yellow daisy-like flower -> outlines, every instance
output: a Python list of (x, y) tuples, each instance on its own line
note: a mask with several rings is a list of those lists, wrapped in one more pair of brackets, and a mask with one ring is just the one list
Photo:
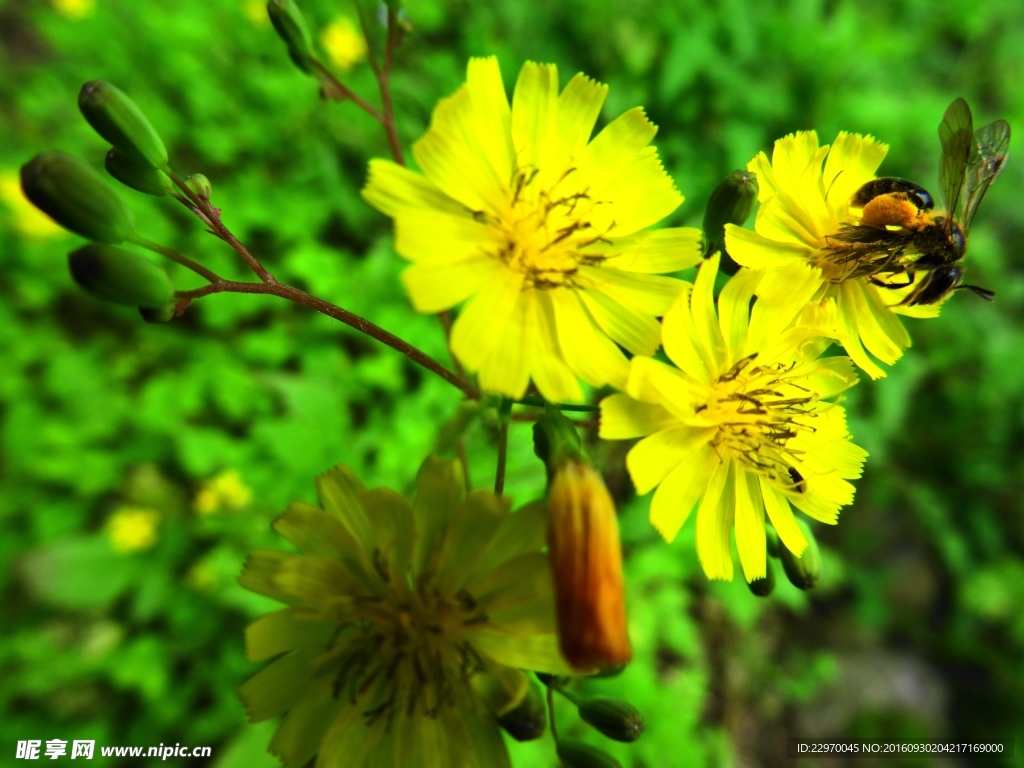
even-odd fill
[(544, 547), (546, 518), (544, 502), (534, 502), (511, 514), (509, 500), (482, 489), (466, 493), (460, 464), (431, 457), (420, 470), (412, 503), (389, 489), (368, 490), (347, 467), (339, 466), (317, 480), (322, 508), (295, 502), (273, 527), (306, 554), (262, 550), (253, 552), (239, 581), (246, 588), (290, 605), (255, 621), (247, 630), (247, 652), (252, 661), (278, 657), (243, 685), (240, 692), (252, 722), (287, 714), (269, 745), (287, 768), (302, 768), (315, 756), (317, 768), (429, 768), (509, 768), (509, 759), (496, 718), (513, 709), (526, 696), (529, 681), (521, 668), (566, 675), (570, 670), (558, 650), (551, 571)]
[[(717, 254), (702, 265), (695, 285), (678, 299), (662, 321), (665, 350), (675, 367), (648, 357), (634, 357), (625, 391), (602, 400), (600, 436), (607, 439), (644, 438), (627, 454), (627, 468), (640, 495), (657, 488), (651, 503), (650, 522), (670, 541), (697, 505), (697, 549), (705, 573), (712, 579), (731, 579), (734, 572), (729, 538), (733, 527), (745, 579), (750, 582), (766, 575), (765, 511), (786, 547), (799, 556), (808, 543), (796, 522), (791, 505), (820, 522), (835, 524), (840, 507), (852, 503), (855, 488), (847, 481), (860, 476), (866, 452), (850, 441), (843, 408), (829, 400), (856, 383), (856, 374), (848, 357), (818, 358), (832, 340), (820, 336), (820, 325), (830, 319), (817, 317), (811, 328), (793, 324), (818, 286), (817, 276), (805, 268), (798, 282), (789, 281), (784, 292), (774, 282), (779, 277), (742, 269), (722, 290), (716, 316), (712, 291), (719, 264)], [(776, 306), (759, 299), (751, 312), (750, 301), (761, 280), (761, 288), (786, 296), (784, 304)]]
[(661, 341), (658, 321), (682, 288), (681, 281), (662, 276), (699, 262), (701, 232), (690, 227), (644, 231), (676, 209), (683, 200), (650, 144), (657, 130), (639, 107), (621, 115), (590, 140), (608, 88), (578, 73), (559, 94), (556, 66), (529, 62), (522, 67), (510, 107), (496, 58), (470, 59), (466, 84), (436, 107), (429, 131), (412, 148), (422, 175), (385, 160), (372, 160), (364, 198), (395, 221), (395, 248), (412, 263), (402, 277), (416, 310), (426, 313), (441, 312), (468, 301), (453, 325), (452, 351), (470, 371), (478, 373), (482, 388), (515, 397), (523, 396), (531, 379), (548, 401), (582, 400), (579, 378), (594, 386), (624, 384), (629, 364), (619, 345), (634, 354), (652, 355)]
[[(841, 342), (854, 362), (874, 379), (886, 374), (870, 355), (887, 364), (893, 364), (911, 344), (911, 339), (897, 316), (935, 317), (941, 304), (898, 306), (914, 286), (891, 289), (874, 283), (868, 275), (858, 275), (848, 263), (834, 259), (827, 240), (844, 224), (859, 224), (861, 209), (851, 207), (851, 197), (866, 182), (871, 180), (889, 148), (871, 137), (840, 132), (832, 146), (819, 146), (817, 134), (813, 131), (795, 133), (775, 142), (771, 163), (762, 151), (746, 167), (758, 177), (760, 205), (753, 232), (734, 225), (726, 225), (726, 251), (744, 267), (782, 272), (790, 281), (802, 281), (811, 269), (820, 283), (812, 301), (835, 300), (836, 326), (827, 330)], [(777, 303), (786, 291), (787, 278), (771, 283), (780, 293), (770, 294), (759, 288), (758, 296), (769, 303)]]

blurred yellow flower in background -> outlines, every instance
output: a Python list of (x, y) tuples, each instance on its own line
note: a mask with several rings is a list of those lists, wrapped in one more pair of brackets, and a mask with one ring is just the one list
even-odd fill
[(332, 62), (345, 73), (356, 64), (365, 58), (367, 51), (365, 39), (359, 27), (350, 18), (342, 16), (338, 18), (323, 30), (320, 37), (321, 44)]
[(429, 131), (412, 148), (421, 174), (385, 160), (371, 160), (364, 199), (394, 219), (396, 252), (413, 263), (401, 276), (417, 311), (439, 313), (465, 303), (450, 334), (452, 351), (488, 390), (520, 398), (532, 380), (548, 401), (580, 401), (583, 396), (579, 378), (593, 386), (624, 386), (629, 362), (619, 345), (633, 354), (652, 355), (662, 340), (658, 320), (682, 289), (683, 281), (663, 276), (701, 261), (701, 232), (690, 227), (645, 231), (675, 210), (684, 201), (650, 143), (658, 130), (638, 107), (622, 114), (590, 140), (608, 88), (578, 73), (560, 93), (556, 66), (527, 62), (521, 70), (510, 107), (496, 57), (469, 60), (466, 84), (436, 106)]
[(83, 18), (91, 14), (95, 7), (95, 0), (53, 0), (53, 6), (60, 14), (70, 19), (76, 19)]
[(819, 284), (808, 269), (800, 282), (785, 281), (787, 301), (778, 307), (759, 300), (749, 308), (756, 287), (775, 292), (777, 276), (742, 269), (720, 292), (717, 317), (712, 293), (720, 257), (716, 254), (702, 265), (695, 285), (682, 294), (663, 319), (665, 350), (674, 366), (648, 357), (634, 356), (625, 392), (602, 400), (600, 436), (606, 439), (644, 438), (627, 454), (627, 467), (639, 495), (657, 488), (650, 505), (650, 521), (670, 542), (697, 506), (697, 552), (707, 578), (732, 580), (731, 536), (733, 529), (745, 579), (749, 582), (766, 576), (766, 513), (784, 546), (799, 556), (808, 542), (797, 524), (792, 507), (823, 523), (836, 524), (840, 507), (853, 503), (854, 487), (849, 481), (860, 476), (867, 453), (851, 441), (843, 409), (832, 400), (858, 381), (849, 357), (819, 357), (833, 341), (818, 330), (828, 319), (816, 316), (835, 312), (832, 302), (806, 312), (806, 303)]
[(244, 14), (255, 27), (265, 27), (270, 25), (266, 2), (262, 0), (243, 0), (242, 7)]
[(246, 507), (252, 501), (252, 490), (245, 485), (239, 473), (234, 470), (225, 470), (202, 484), (194, 500), (194, 508), (198, 513), (206, 515), (222, 510), (239, 509)]
[(0, 175), (0, 199), (10, 211), (11, 220), (15, 228), (24, 236), (36, 239), (45, 239), (64, 235), (64, 230), (51, 219), (40, 211), (26, 199), (22, 191), (18, 171), (2, 171)]
[(115, 551), (124, 554), (150, 549), (156, 542), (160, 515), (153, 509), (126, 506), (118, 509), (108, 519), (106, 525), (106, 535)]

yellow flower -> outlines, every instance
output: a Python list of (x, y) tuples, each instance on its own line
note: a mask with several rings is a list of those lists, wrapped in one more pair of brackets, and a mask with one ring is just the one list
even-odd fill
[(321, 35), (321, 43), (332, 61), (337, 66), (344, 72), (348, 71), (357, 63), (365, 58), (367, 50), (365, 39), (359, 28), (347, 17), (340, 17), (324, 29)]
[(556, 66), (529, 62), (521, 69), (510, 108), (496, 58), (470, 59), (466, 84), (436, 107), (429, 131), (412, 148), (422, 175), (384, 160), (372, 160), (364, 199), (395, 220), (395, 249), (413, 263), (402, 275), (416, 310), (433, 314), (467, 302), (453, 325), (452, 350), (470, 371), (478, 373), (482, 388), (515, 397), (523, 396), (531, 379), (548, 401), (582, 400), (579, 378), (594, 386), (623, 386), (629, 364), (619, 345), (634, 354), (653, 354), (661, 341), (658, 321), (681, 289), (681, 281), (658, 275), (691, 266), (700, 260), (700, 232), (692, 227), (643, 231), (675, 210), (683, 200), (650, 144), (657, 130), (639, 107), (621, 115), (590, 140), (608, 88), (578, 73), (559, 94)]
[(269, 746), (288, 768), (305, 767), (315, 755), (317, 768), (398, 768), (443, 765), (449, 768), (508, 768), (510, 763), (496, 718), (510, 711), (526, 697), (529, 681), (521, 668), (566, 675), (570, 670), (558, 650), (551, 572), (544, 546), (545, 504), (538, 501), (510, 514), (510, 501), (485, 490), (466, 492), (460, 464), (431, 457), (421, 467), (412, 504), (390, 489), (367, 490), (350, 469), (340, 465), (317, 481), (322, 508), (295, 502), (273, 527), (306, 554), (261, 549), (252, 554), (240, 579), (241, 586), (290, 605), (255, 621), (247, 630), (247, 650), (250, 660), (275, 659), (239, 690), (252, 723), (287, 713)]
[(76, 19), (83, 18), (91, 14), (95, 6), (95, 0), (53, 0), (53, 6), (60, 14), (70, 19)]
[(123, 507), (113, 513), (107, 521), (106, 528), (106, 534), (114, 550), (123, 554), (145, 550), (150, 548), (157, 542), (157, 530), (159, 522), (159, 514), (154, 510), (145, 508)]
[(13, 171), (3, 173), (0, 177), (0, 199), (9, 209), (11, 213), (14, 227), (24, 235), (31, 238), (46, 239), (64, 235), (64, 230), (51, 219), (41, 212), (26, 199), (22, 191), (18, 173)]
[(269, 18), (267, 10), (267, 4), (262, 0), (243, 0), (242, 9), (244, 14), (254, 26), (259, 27), (269, 26)]
[[(750, 300), (763, 275), (743, 269), (722, 289), (716, 318), (712, 291), (718, 267), (717, 254), (702, 265), (695, 285), (681, 296), (664, 317), (664, 348), (675, 367), (647, 357), (634, 357), (624, 394), (612, 395), (601, 402), (601, 438), (624, 439), (646, 436), (627, 455), (627, 468), (640, 495), (657, 487), (649, 510), (652, 524), (671, 542), (697, 504), (697, 551), (707, 577), (730, 580), (734, 572), (729, 539), (733, 527), (744, 575), (748, 582), (766, 576), (765, 510), (785, 546), (799, 555), (808, 544), (794, 517), (791, 504), (818, 521), (836, 524), (840, 506), (852, 503), (854, 488), (847, 480), (859, 477), (867, 453), (850, 441), (843, 408), (828, 400), (856, 383), (855, 372), (848, 357), (817, 358), (831, 342), (816, 327), (830, 320), (818, 317), (814, 327), (792, 326), (818, 285), (818, 277), (805, 268), (798, 282), (788, 281), (784, 305), (770, 306), (761, 298), (750, 311)], [(777, 292), (779, 276), (768, 273), (761, 285), (768, 291)]]
[(244, 484), (239, 473), (234, 470), (225, 470), (213, 478), (203, 483), (196, 495), (194, 502), (194, 508), (201, 514), (210, 514), (222, 509), (242, 509), (252, 501), (252, 490)]
[(759, 288), (758, 297), (772, 304), (780, 301), (787, 289), (787, 281), (801, 282), (810, 271), (820, 283), (812, 301), (835, 300), (836, 326), (827, 330), (839, 340), (855, 363), (874, 379), (886, 374), (870, 355), (887, 364), (895, 363), (912, 341), (896, 314), (918, 317), (935, 317), (941, 305), (897, 306), (915, 285), (897, 289), (882, 287), (832, 258), (827, 237), (836, 234), (842, 224), (858, 224), (861, 211), (851, 207), (851, 197), (864, 183), (872, 179), (889, 147), (872, 138), (841, 132), (832, 146), (819, 146), (815, 131), (794, 133), (776, 142), (771, 163), (762, 151), (748, 164), (747, 169), (756, 173), (760, 185), (759, 208), (753, 232), (730, 224), (726, 228), (726, 251), (742, 266), (780, 272), (787, 278), (771, 282), (778, 293), (770, 294)]

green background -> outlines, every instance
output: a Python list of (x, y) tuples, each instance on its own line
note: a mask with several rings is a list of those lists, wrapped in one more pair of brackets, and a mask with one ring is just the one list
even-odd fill
[[(268, 525), (291, 499), (313, 500), (313, 476), (342, 460), (369, 481), (405, 490), (459, 399), (448, 385), (346, 327), (273, 297), (219, 295), (201, 300), (170, 326), (145, 325), (133, 309), (99, 303), (74, 288), (65, 267), (75, 236), (35, 239), (19, 234), (14, 211), (0, 208), (0, 763), (12, 763), (17, 739), (95, 739), (99, 745), (212, 745), (212, 766), (275, 766), (263, 752), (273, 725), (247, 726), (234, 689), (257, 668), (244, 660), (242, 628), (273, 604), (241, 590), (234, 581), (248, 549), (279, 545)], [(792, 736), (1014, 738), (1024, 751), (1024, 343), (1023, 164), (1014, 158), (989, 195), (970, 234), (969, 280), (998, 291), (995, 304), (956, 294), (936, 321), (907, 321), (915, 344), (884, 381), (864, 381), (847, 398), (854, 438), (871, 453), (855, 502), (833, 530), (817, 526), (826, 564), (825, 582), (809, 596), (784, 584), (766, 601), (752, 597), (742, 582), (707, 584), (696, 562), (691, 524), (668, 546), (645, 523), (649, 498), (633, 499), (624, 470), (625, 443), (591, 445), (621, 506), (635, 662), (623, 676), (589, 686), (633, 701), (647, 716), (647, 733), (634, 746), (612, 748), (626, 766), (786, 766), (785, 739)], [(614, 2), (414, 2), (405, 10), (415, 30), (397, 57), (393, 89), (405, 146), (425, 130), (433, 103), (459, 86), (468, 56), (498, 54), (509, 89), (525, 59), (557, 62), (563, 84), (578, 70), (612, 86), (601, 122), (639, 104), (661, 128), (655, 143), (687, 201), (667, 223), (699, 225), (707, 195), (719, 180), (786, 132), (814, 127), (825, 143), (840, 129), (873, 134), (892, 146), (881, 171), (935, 188), (938, 120), (953, 96), (965, 95), (981, 123), (1000, 117), (1024, 127), (1024, 6), (1017, 0)], [(362, 314), (448, 362), (437, 321), (412, 312), (400, 287), (388, 220), (360, 201), (366, 160), (388, 152), (379, 127), (350, 104), (322, 103), (312, 82), (292, 66), (270, 27), (247, 16), (243, 0), (100, 0), (85, 18), (67, 18), (43, 0), (0, 0), (0, 174), (9, 174), (39, 150), (61, 148), (100, 166), (106, 147), (76, 112), (75, 94), (86, 79), (107, 78), (131, 94), (163, 135), (179, 172), (205, 172), (226, 222), (278, 277)], [(236, 278), (246, 277), (237, 258), (179, 206), (119, 189), (136, 213), (139, 231)], [(161, 515), (158, 543), (148, 551), (119, 556), (102, 533), (109, 514), (126, 504), (156, 509)], [(198, 516), (190, 504), (202, 480), (236, 469), (255, 496), (245, 509)], [(543, 491), (543, 468), (531, 455), (528, 426), (512, 427), (508, 490), (522, 503)], [(493, 482), (495, 430), (485, 422), (469, 436), (473, 482)], [(554, 766), (553, 746), (546, 740), (513, 748), (516, 766)], [(308, 0), (302, 5), (317, 30), (352, 8), (342, 3)], [(376, 102), (371, 72), (363, 62), (344, 80)], [(601, 743), (567, 707), (558, 711), (562, 730)], [(202, 281), (171, 265), (178, 287), (197, 287)]]

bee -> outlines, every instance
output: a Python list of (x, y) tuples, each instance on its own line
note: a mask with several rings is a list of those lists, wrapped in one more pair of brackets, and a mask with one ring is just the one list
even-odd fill
[[(843, 224), (837, 233), (827, 238), (826, 260), (839, 270), (840, 280), (865, 277), (880, 287), (897, 290), (914, 284), (917, 271), (925, 275), (899, 304), (908, 306), (937, 303), (957, 289), (968, 289), (988, 301), (994, 298), (994, 291), (962, 283), (964, 269), (959, 263), (966, 251), (969, 227), (986, 192), (1005, 166), (1011, 126), (1004, 120), (999, 120), (974, 131), (971, 110), (963, 98), (957, 98), (947, 109), (938, 130), (942, 151), (939, 172), (939, 186), (943, 207), (942, 212), (936, 212), (931, 194), (921, 187), (904, 179), (888, 177), (873, 179), (860, 187), (851, 198), (851, 206), (864, 209), (860, 224)], [(903, 275), (905, 282), (893, 281), (894, 277)]]

